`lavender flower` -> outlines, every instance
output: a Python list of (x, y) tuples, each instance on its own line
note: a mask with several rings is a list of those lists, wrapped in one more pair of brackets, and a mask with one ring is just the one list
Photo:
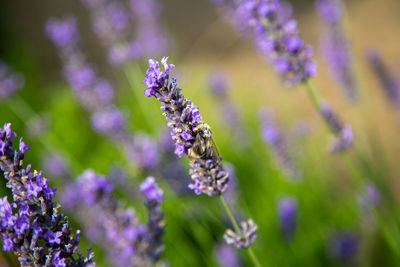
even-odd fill
[(169, 85), (169, 71), (174, 65), (167, 63), (167, 58), (163, 58), (161, 62), (164, 67), (164, 71), (161, 70), (158, 62), (154, 60), (150, 59), (144, 82), (147, 87), (144, 93), (147, 97), (155, 96), (162, 105), (161, 109), (168, 122), (168, 125), (171, 129), (171, 134), (172, 138), (175, 142), (175, 154), (180, 157), (184, 154), (188, 155), (191, 160), (190, 164), (191, 168), (190, 173), (194, 183), (189, 185), (190, 189), (194, 190), (196, 194), (204, 193), (210, 195), (218, 195), (225, 191), (228, 182), (229, 174), (222, 168), (221, 159), (209, 145), (212, 141), (210, 128), (201, 119), (198, 108), (193, 103), (186, 99), (181, 95), (174, 78)]
[(108, 61), (113, 65), (120, 65), (130, 60), (139, 58), (142, 55), (141, 50), (141, 46), (135, 41), (127, 41), (131, 38), (132, 32), (132, 24), (134, 20), (133, 15), (129, 11), (129, 7), (122, 3), (117, 1), (91, 0), (82, 0), (81, 2), (85, 5), (91, 15), (92, 27), (93, 30), (108, 50)]
[(96, 174), (93, 170), (87, 170), (78, 177), (77, 182), (70, 185), (75, 189), (74, 195), (76, 200), (74, 206), (70, 206), (78, 216), (86, 228), (88, 228), (87, 237), (91, 240), (101, 244), (107, 252), (110, 259), (116, 266), (152, 266), (160, 257), (163, 250), (163, 244), (162, 239), (165, 225), (160, 207), (163, 193), (156, 183), (153, 177), (149, 177), (141, 184), (140, 188), (147, 200), (147, 207), (149, 211), (149, 218), (146, 225), (140, 223), (132, 208), (125, 209), (112, 195), (112, 185), (104, 176)]
[(330, 151), (332, 153), (340, 152), (347, 149), (351, 146), (353, 142), (354, 136), (351, 125), (343, 123), (339, 117), (327, 102), (322, 102), (320, 105), (320, 112), (323, 117), (327, 123), (332, 132), (334, 133), (335, 137), (331, 144)]
[[(180, 94), (181, 89), (177, 88), (176, 80), (173, 78), (171, 83), (169, 83), (169, 70), (175, 66), (167, 63), (167, 57), (164, 57), (161, 61), (165, 71), (160, 70), (159, 62), (152, 59), (149, 60), (149, 66), (143, 84), (147, 87), (143, 93), (148, 97), (154, 96), (157, 100), (161, 102), (161, 109), (167, 121), (167, 125), (171, 128), (171, 136), (175, 143), (175, 153), (179, 158), (184, 154), (188, 156), (190, 160), (190, 174), (193, 181), (189, 186), (196, 194), (220, 195), (226, 190), (229, 177), (229, 173), (225, 171), (221, 163), (222, 157), (220, 157), (212, 140), (210, 127), (201, 120), (201, 116), (198, 108), (190, 101)], [(255, 232), (257, 227), (251, 219), (246, 222), (242, 222), (242, 228), (240, 233), (236, 233), (228, 229), (224, 237), (227, 243), (239, 247), (247, 247), (256, 239)]]
[(235, 232), (231, 229), (227, 229), (223, 237), (224, 237), (225, 242), (229, 245), (230, 245), (239, 249), (244, 248), (248, 248), (252, 242), (254, 242), (256, 238), (256, 233), (257, 227), (254, 222), (250, 219), (247, 221), (242, 221), (240, 224), (240, 233)]
[(377, 187), (371, 182), (366, 185), (366, 194), (373, 205), (378, 206), (380, 205), (381, 201), (381, 195)]
[(334, 79), (341, 87), (349, 100), (353, 101), (357, 100), (358, 96), (355, 79), (349, 42), (341, 26), (340, 22), (342, 15), (342, 11), (338, 0), (318, 0), (316, 3), (316, 9), (318, 14), (326, 26), (325, 33), (321, 39), (320, 46), (325, 60), (330, 70), (331, 74)]
[(50, 18), (46, 24), (46, 33), (50, 39), (54, 42), (54, 44), (60, 47), (74, 46), (77, 42), (79, 38), (76, 27), (76, 21), (74, 17), (69, 16), (62, 20), (58, 20), (54, 18)]
[(100, 111), (93, 113), (92, 118), (91, 117), (93, 127), (96, 131), (100, 133), (105, 134), (112, 136), (118, 136), (125, 125), (124, 124), (124, 117), (120, 110), (111, 107), (108, 109), (100, 110)]
[(160, 56), (166, 53), (169, 47), (168, 40), (168, 34), (166, 29), (160, 25), (164, 25), (158, 20), (161, 16), (162, 7), (160, 1), (154, 0), (130, 0), (130, 7), (133, 15), (136, 19), (136, 35), (135, 39), (140, 45), (142, 49), (143, 55), (148, 56), (153, 55)]
[[(35, 171), (31, 172), (31, 166), (24, 168), (23, 163), (24, 155), (28, 147), (21, 138), (19, 144), (19, 150), (14, 150), (12, 139), (16, 134), (11, 131), (10, 124), (6, 123), (0, 131), (0, 156), (1, 154), (0, 169), (4, 172), (4, 176), (7, 181), (7, 187), (12, 190), (13, 201), (10, 205), (6, 196), (0, 200), (0, 218), (1, 220), (0, 233), (3, 244), (3, 250), (8, 251), (12, 250), (17, 255), (21, 266), (51, 266), (51, 264), (58, 266), (87, 266), (92, 262), (93, 254), (89, 252), (88, 258), (84, 258), (78, 250), (80, 231), (76, 231), (76, 237), (73, 236), (67, 217), (60, 213), (58, 204), (54, 202), (55, 188), (48, 185), (48, 180), (43, 176), (42, 172)], [(17, 209), (17, 214), (12, 210)]]
[(395, 75), (391, 72), (385, 64), (378, 50), (376, 49), (371, 49), (367, 51), (367, 59), (370, 66), (374, 73), (378, 78), (382, 88), (384, 91), (388, 100), (394, 107), (398, 107), (400, 104), (400, 82), (396, 79)]
[(296, 178), (300, 176), (299, 172), (296, 167), (293, 159), (289, 152), (286, 137), (284, 132), (279, 129), (275, 120), (274, 113), (268, 108), (265, 107), (260, 109), (259, 114), (260, 119), (262, 124), (262, 136), (265, 142), (270, 145), (275, 153), (277, 158), (284, 168), (287, 173), (294, 178)]
[(137, 162), (138, 165), (145, 169), (151, 169), (157, 166), (159, 162), (159, 150), (156, 142), (143, 132), (136, 132), (134, 137), (132, 141), (126, 145), (126, 152), (129, 158), (133, 161)]
[(91, 0), (82, 0), (82, 2), (90, 12), (91, 16), (93, 30), (108, 50), (108, 61), (113, 65), (121, 65), (133, 60), (139, 59), (142, 55), (159, 54), (164, 53), (168, 46), (166, 31), (160, 27), (161, 23), (157, 20), (160, 16), (161, 6), (159, 2), (155, 0), (133, 0), (123, 4), (117, 1)]
[[(141, 169), (148, 169), (154, 167), (158, 162), (158, 151), (154, 149), (155, 143), (151, 138), (142, 134), (138, 136), (138, 140), (136, 140), (136, 136), (129, 132), (125, 114), (115, 106), (114, 87), (106, 80), (98, 76), (95, 66), (88, 64), (79, 45), (75, 19), (71, 17), (67, 17), (63, 19), (49, 19), (46, 26), (47, 33), (49, 37), (56, 45), (63, 62), (63, 74), (70, 85), (78, 102), (91, 114), (91, 123), (94, 130), (101, 134), (105, 135), (125, 149), (126, 156), (133, 165)], [(101, 0), (89, 0), (84, 2), (90, 6), (102, 5), (106, 3)], [(122, 14), (116, 15), (115, 22), (123, 24)], [(65, 34), (58, 33), (64, 30)], [(113, 10), (118, 13), (118, 10)]]
[(225, 244), (220, 244), (215, 247), (215, 254), (221, 267), (238, 267), (242, 266), (239, 259), (235, 249)]
[(0, 61), (0, 101), (5, 99), (10, 96), (23, 87), (24, 81), (24, 77), (20, 74), (15, 72), (1, 60)]
[(354, 233), (346, 231), (338, 233), (332, 237), (329, 241), (328, 248), (328, 252), (330, 256), (336, 259), (346, 262), (351, 262), (356, 255), (358, 249), (359, 243), (359, 239)]
[(360, 211), (363, 218), (363, 222), (367, 223), (367, 225), (372, 226), (376, 226), (376, 219), (373, 211), (380, 206), (381, 202), (381, 194), (380, 192), (374, 183), (370, 181), (367, 181), (363, 191), (359, 192), (357, 195), (357, 200), (360, 207)]
[(315, 6), (318, 14), (325, 23), (330, 25), (334, 25), (339, 24), (342, 17), (342, 11), (340, 5), (339, 0), (318, 0), (315, 2)]
[(161, 254), (164, 249), (163, 242), (162, 238), (164, 233), (165, 223), (163, 220), (164, 214), (161, 210), (161, 205), (163, 198), (163, 192), (158, 186), (154, 178), (150, 176), (145, 179), (140, 186), (140, 190), (146, 198), (147, 202), (148, 214), (147, 231), (147, 239), (149, 246), (147, 249), (147, 255), (155, 262), (160, 258)]
[(297, 221), (298, 207), (296, 198), (287, 196), (280, 199), (277, 204), (277, 208), (278, 220), (281, 231), (285, 239), (288, 240), (292, 239), (292, 238), (295, 233)]
[(277, 0), (242, 0), (237, 2), (236, 7), (236, 19), (240, 21), (242, 25), (248, 29), (252, 29), (254, 37), (254, 42), (256, 46), (267, 58), (281, 76), (284, 82), (290, 85), (294, 85), (306, 81), (312, 76), (316, 74), (316, 66), (312, 58), (312, 48), (308, 45), (300, 38), (296, 22), (292, 17), (291, 8)]
[(221, 70), (216, 70), (211, 73), (208, 79), (209, 79), (209, 85), (212, 92), (214, 94), (217, 96), (225, 97), (228, 91), (230, 86), (229, 83), (230, 83), (228, 74), (225, 71)]

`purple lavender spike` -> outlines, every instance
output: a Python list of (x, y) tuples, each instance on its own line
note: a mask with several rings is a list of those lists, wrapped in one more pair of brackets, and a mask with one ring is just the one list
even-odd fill
[(0, 101), (4, 100), (12, 95), (17, 91), (23, 87), (24, 83), (24, 77), (20, 74), (15, 72), (1, 60), (0, 61)]
[(294, 178), (299, 178), (300, 174), (296, 167), (293, 159), (290, 153), (288, 148), (287, 139), (285, 133), (279, 129), (277, 124), (275, 120), (275, 116), (273, 112), (268, 108), (265, 107), (260, 109), (259, 114), (262, 129), (262, 136), (264, 140), (268, 145), (272, 146), (274, 152), (277, 158), (284, 168), (286, 172)]
[(82, 0), (82, 2), (90, 12), (91, 16), (93, 30), (108, 50), (108, 60), (111, 64), (116, 66), (124, 64), (130, 61), (138, 59), (144, 55), (157, 54), (161, 54), (165, 52), (168, 46), (168, 41), (165, 29), (160, 27), (161, 23), (158, 20), (161, 10), (161, 4), (155, 0), (133, 0), (123, 4), (119, 2), (111, 0), (107, 1), (101, 0)]
[(354, 259), (357, 253), (359, 245), (359, 239), (356, 234), (349, 231), (341, 231), (336, 234), (329, 240), (328, 249), (328, 254), (332, 257), (341, 261), (351, 263)]
[(231, 230), (232, 229), (227, 229), (223, 237), (226, 243), (238, 249), (244, 248), (248, 248), (252, 242), (254, 242), (257, 236), (256, 235), (257, 225), (250, 219), (246, 221), (242, 221), (240, 224), (240, 228), (241, 234), (238, 233)]
[(125, 147), (127, 156), (133, 161), (137, 162), (139, 166), (141, 166), (146, 169), (150, 169), (154, 168), (158, 165), (159, 161), (159, 148), (157, 147), (157, 143), (146, 134), (142, 132), (137, 132), (134, 139)]
[(211, 73), (208, 78), (209, 80), (209, 85), (211, 90), (213, 94), (217, 96), (221, 96), (221, 98), (225, 97), (228, 92), (230, 88), (230, 78), (227, 73), (223, 70), (216, 70)]
[[(289, 5), (277, 0), (245, 0), (241, 1), (237, 1), (234, 7), (236, 10), (236, 19), (241, 23), (242, 27), (252, 31), (255, 45), (267, 58), (269, 62), (273, 65), (275, 70), (282, 78), (285, 83), (289, 85), (295, 85), (306, 81), (316, 74), (316, 67), (315, 63), (312, 59), (312, 48), (301, 39), (297, 27), (297, 23), (292, 16), (292, 12)], [(224, 1), (227, 5), (231, 6), (229, 1)]]
[[(76, 231), (76, 237), (73, 236), (72, 231), (69, 225), (68, 218), (59, 212), (59, 206), (54, 200), (55, 192), (55, 188), (48, 185), (48, 180), (44, 177), (42, 172), (35, 171), (31, 172), (31, 166), (23, 167), (23, 161), (25, 153), (29, 148), (20, 138), (19, 149), (14, 151), (13, 141), (12, 138), (17, 135), (11, 131), (10, 124), (6, 123), (0, 130), (0, 168), (4, 173), (4, 177), (7, 181), (7, 187), (12, 190), (13, 202), (9, 203), (7, 197), (0, 198), (0, 233), (3, 244), (3, 250), (8, 251), (12, 250), (17, 256), (21, 266), (49, 266), (52, 264), (56, 266), (88, 266), (92, 261), (93, 255), (89, 250), (89, 255), (85, 258), (78, 250), (80, 231)], [(17, 214), (12, 210), (18, 209)]]
[[(195, 140), (199, 138), (197, 134), (198, 129), (195, 127), (204, 125), (204, 134), (211, 135), (209, 128), (201, 120), (201, 116), (197, 107), (192, 104), (189, 100), (185, 100), (177, 86), (175, 78), (169, 84), (169, 70), (175, 66), (167, 63), (167, 58), (163, 58), (160, 63), (164, 66), (164, 71), (161, 70), (158, 62), (151, 59), (149, 61), (149, 67), (146, 73), (144, 83), (147, 87), (143, 93), (148, 97), (154, 96), (161, 102), (163, 114), (166, 118), (171, 131), (172, 138), (175, 142), (175, 154), (180, 157), (184, 154), (189, 156), (189, 151), (196, 153), (193, 149)], [(210, 195), (217, 195), (225, 191), (229, 178), (229, 174), (223, 169), (220, 158), (213, 155), (210, 147), (200, 148), (205, 150), (202, 156), (195, 157), (191, 157), (190, 167), (191, 166), (190, 172), (193, 182), (188, 188), (194, 190), (196, 194), (204, 193)]]
[(93, 127), (97, 132), (118, 138), (123, 131), (125, 120), (124, 122), (124, 117), (122, 113), (116, 108), (110, 108), (98, 111), (93, 114), (91, 119)]
[(343, 90), (348, 100), (352, 102), (358, 100), (358, 93), (355, 79), (351, 53), (350, 49), (350, 45), (346, 35), (341, 26), (342, 12), (339, 1), (335, 0), (318, 0), (315, 5), (318, 14), (325, 25), (325, 32), (321, 39), (320, 44), (321, 50), (325, 60), (330, 70), (331, 75), (333, 78), (340, 86)]
[(161, 210), (161, 204), (163, 200), (163, 191), (159, 187), (155, 181), (154, 177), (149, 176), (143, 181), (140, 186), (140, 190), (145, 197), (147, 201), (146, 205), (149, 212), (148, 214), (147, 229), (148, 236), (147, 240), (150, 246), (147, 249), (147, 254), (155, 263), (161, 256), (161, 254), (164, 249), (163, 240), (162, 240), (164, 232), (165, 224), (164, 219), (164, 214)]
[(136, 18), (136, 33), (135, 40), (140, 44), (142, 49), (143, 55), (148, 56), (160, 56), (164, 54), (168, 51), (169, 47), (168, 40), (168, 34), (165, 28), (161, 27), (162, 23), (158, 20), (161, 16), (162, 7), (160, 1), (154, 0), (130, 0), (130, 5), (133, 16)]
[(386, 65), (383, 60), (378, 50), (373, 48), (372, 48), (367, 51), (366, 55), (368, 62), (375, 75), (376, 75), (387, 98), (390, 103), (395, 107), (400, 107), (400, 83), (399, 81)]
[(107, 252), (110, 260), (117, 266), (151, 266), (158, 261), (163, 250), (163, 244), (162, 239), (165, 225), (160, 207), (163, 193), (156, 183), (153, 177), (149, 177), (141, 184), (140, 188), (146, 198), (149, 212), (148, 220), (146, 225), (140, 223), (132, 208), (125, 209), (112, 195), (112, 186), (108, 180), (103, 176), (97, 174), (91, 170), (87, 170), (78, 178), (76, 183), (70, 184), (75, 190), (74, 194), (76, 202), (70, 207), (79, 217), (85, 228), (88, 228), (87, 235), (89, 239), (102, 245)]
[[(77, 29), (75, 19), (71, 17), (67, 17), (63, 19), (49, 19), (46, 28), (48, 36), (56, 45), (64, 65), (63, 68), (63, 73), (66, 79), (69, 83), (77, 100), (91, 114), (91, 123), (94, 130), (111, 138), (111, 140), (125, 148), (126, 156), (132, 164), (142, 169), (148, 169), (154, 167), (158, 161), (158, 151), (155, 146), (156, 142), (143, 134), (138, 136), (139, 140), (127, 130), (128, 128), (126, 118), (124, 113), (115, 106), (114, 89), (110, 82), (98, 76), (95, 66), (88, 64), (79, 45), (79, 38)], [(113, 11), (117, 12), (116, 17), (114, 22), (124, 24), (124, 16), (117, 7), (110, 7)], [(84, 2), (89, 6), (95, 6), (106, 4), (101, 0), (89, 0)], [(62, 31), (67, 33), (61, 34), (57, 31)], [(143, 139), (147, 142), (139, 144)]]
[(352, 145), (354, 138), (354, 134), (352, 128), (350, 124), (344, 124), (338, 115), (332, 108), (327, 101), (320, 103), (320, 112), (326, 122), (335, 136), (331, 144), (330, 151), (331, 153), (335, 153), (346, 150)]
[(74, 46), (77, 42), (79, 38), (76, 27), (76, 20), (73, 16), (69, 16), (62, 20), (58, 20), (54, 18), (50, 18), (46, 24), (46, 33), (51, 40), (53, 41), (56, 46), (61, 47), (67, 47)]
[(374, 210), (378, 208), (381, 204), (381, 194), (379, 190), (376, 186), (372, 181), (367, 181), (365, 185), (364, 190), (358, 193), (357, 195), (357, 199), (360, 209), (360, 215), (362, 216), (362, 220), (367, 226), (374, 227), (376, 226), (376, 219), (374, 215)]
[[(175, 143), (175, 153), (179, 158), (184, 154), (188, 156), (190, 160), (190, 173), (193, 183), (188, 186), (197, 194), (220, 195), (226, 190), (229, 178), (229, 174), (223, 167), (221, 162), (222, 158), (218, 154), (212, 140), (210, 127), (201, 120), (202, 118), (197, 107), (180, 93), (181, 89), (177, 88), (176, 79), (173, 78), (171, 84), (169, 81), (169, 71), (175, 66), (167, 62), (168, 58), (164, 57), (161, 61), (164, 71), (161, 70), (159, 62), (152, 59), (149, 60), (149, 66), (143, 83), (146, 87), (144, 94), (148, 97), (154, 96), (161, 104), (161, 110), (166, 118), (168, 127), (171, 128), (171, 136)], [(236, 233), (230, 229), (227, 230), (224, 238), (227, 243), (238, 248), (243, 248), (247, 247), (255, 240), (257, 227), (251, 219), (241, 223), (240, 233)]]
[(292, 239), (295, 233), (296, 229), (297, 220), (298, 212), (298, 208), (297, 199), (293, 197), (288, 196), (281, 198), (277, 203), (277, 210), (279, 227), (280, 227), (283, 237), (287, 240), (288, 240)]

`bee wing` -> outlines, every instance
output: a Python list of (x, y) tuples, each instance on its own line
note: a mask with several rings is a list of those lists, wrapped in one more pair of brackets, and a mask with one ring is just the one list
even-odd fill
[(211, 153), (212, 158), (216, 161), (219, 161), (220, 160), (220, 156), (217, 148), (212, 138), (210, 138), (209, 141), (209, 146)]

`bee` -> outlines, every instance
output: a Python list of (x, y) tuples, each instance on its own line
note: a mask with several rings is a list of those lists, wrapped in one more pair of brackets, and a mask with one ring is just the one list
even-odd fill
[(189, 149), (188, 154), (190, 159), (197, 159), (195, 158), (207, 159), (211, 158), (216, 161), (220, 161), (220, 156), (218, 152), (217, 148), (212, 138), (212, 133), (209, 125), (201, 121), (193, 130), (195, 134), (195, 140), (191, 148)]

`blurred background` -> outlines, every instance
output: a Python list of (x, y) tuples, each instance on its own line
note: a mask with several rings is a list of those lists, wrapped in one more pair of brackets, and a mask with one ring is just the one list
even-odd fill
[[(0, 9), (0, 58), (12, 71), (22, 75), (23, 86), (12, 95), (0, 98), (0, 123), (11, 122), (14, 130), (31, 146), (25, 158), (36, 169), (43, 169), (50, 183), (57, 187), (57, 197), (61, 196), (68, 183), (89, 168), (110, 178), (115, 188), (115, 197), (126, 207), (133, 207), (142, 221), (147, 217), (144, 202), (138, 191), (139, 184), (149, 175), (153, 175), (164, 192), (163, 208), (166, 224), (164, 241), (165, 249), (161, 258), (171, 266), (253, 266), (244, 253), (224, 247), (222, 235), (230, 224), (216, 198), (195, 194), (186, 187), (190, 182), (187, 159), (169, 164), (167, 155), (161, 161), (166, 164), (156, 170), (132, 168), (121, 147), (108, 135), (92, 128), (90, 110), (80, 103), (62, 73), (63, 58), (46, 34), (45, 25), (50, 17), (60, 18), (73, 14), (80, 34), (80, 44), (87, 62), (96, 66), (97, 75), (106, 79), (114, 85), (116, 105), (126, 117), (129, 131), (150, 136), (160, 148), (167, 128), (157, 100), (144, 97), (142, 83), (149, 57), (160, 59), (165, 55), (176, 67), (172, 72), (184, 95), (198, 106), (204, 120), (211, 126), (214, 140), (224, 161), (235, 172), (230, 201), (238, 219), (251, 218), (258, 224), (257, 239), (252, 247), (264, 266), (295, 266), (299, 264), (310, 266), (400, 266), (399, 156), (400, 110), (388, 97), (366, 55), (373, 48), (378, 50), (387, 68), (395, 77), (400, 71), (399, 31), (400, 27), (400, 2), (393, 0), (345, 1), (347, 18), (345, 25), (350, 46), (359, 97), (357, 102), (349, 102), (331, 75), (319, 47), (319, 41), (326, 28), (317, 15), (313, 1), (300, 0), (292, 1), (294, 12), (302, 38), (313, 46), (319, 73), (312, 79), (320, 95), (327, 99), (343, 120), (352, 125), (358, 150), (350, 149), (334, 155), (327, 152), (332, 136), (314, 109), (303, 87), (286, 88), (264, 58), (253, 46), (251, 36), (239, 33), (217, 6), (208, 1), (180, 0), (160, 1), (161, 13), (154, 13), (166, 34), (168, 45), (161, 53), (143, 55), (121, 66), (109, 63), (107, 45), (93, 32), (91, 12), (78, 0), (9, 1), (3, 0)], [(73, 229), (82, 229), (81, 248), (93, 247), (98, 267), (115, 264), (106, 249), (85, 234), (85, 223), (76, 211), (66, 209), (65, 213), (72, 218)], [(279, 146), (265, 140), (265, 121), (260, 120), (260, 113), (267, 113), (280, 133), (285, 136), (285, 145)], [(8, 252), (2, 252), (0, 266), (18, 266), (17, 258)], [(238, 262), (222, 263), (221, 258), (235, 257)], [(1, 195), (10, 195), (3, 178)], [(294, 212), (285, 215), (283, 200)], [(362, 190), (354, 176), (362, 180), (368, 190)], [(68, 171), (60, 172), (60, 163)], [(222, 86), (223, 94), (215, 93)], [(363, 161), (356, 160), (361, 152)], [(117, 170), (123, 178), (117, 180)]]

